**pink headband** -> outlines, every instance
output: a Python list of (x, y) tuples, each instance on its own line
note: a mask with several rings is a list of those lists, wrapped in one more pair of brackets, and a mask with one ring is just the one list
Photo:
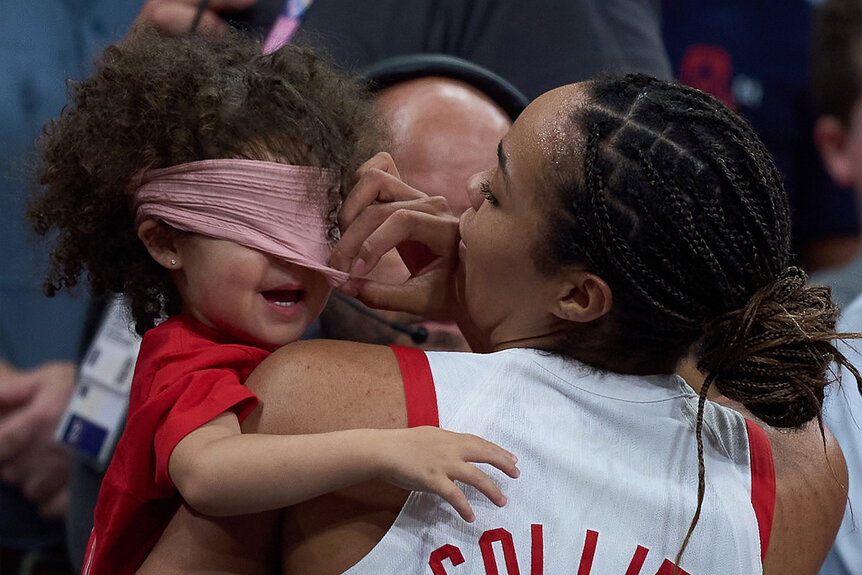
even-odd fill
[(335, 170), (242, 159), (217, 159), (199, 161), (148, 171), (143, 176), (140, 186), (134, 191), (133, 206), (136, 227), (146, 219), (158, 219), (180, 230), (231, 241), (322, 273), (333, 286), (342, 285), (348, 278), (348, 274), (328, 267), (331, 249), (327, 237), (328, 226), (322, 214), (320, 203), (308, 198), (319, 194), (322, 198), (335, 179)]

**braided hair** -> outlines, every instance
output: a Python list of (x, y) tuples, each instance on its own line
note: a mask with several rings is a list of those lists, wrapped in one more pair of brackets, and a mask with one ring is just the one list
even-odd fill
[[(714, 98), (698, 90), (640, 75), (602, 77), (586, 83), (587, 101), (572, 111), (568, 119), (586, 139), (581, 148), (558, 149), (555, 154), (582, 154), (582, 172), (555, 175), (556, 205), (547, 222), (548, 245), (536, 246), (539, 269), (559, 269), (560, 265), (580, 264), (606, 281), (615, 299), (607, 320), (612, 328), (600, 344), (607, 349), (606, 368), (614, 369), (611, 356), (627, 356), (623, 363), (636, 373), (659, 361), (674, 364), (695, 345), (699, 369), (708, 375), (700, 393), (696, 427), (699, 475), (697, 510), (679, 555), (683, 551), (700, 514), (704, 491), (702, 427), (706, 394), (713, 383), (723, 395), (741, 402), (756, 416), (771, 426), (798, 427), (820, 417), (828, 371), (833, 362), (849, 367), (862, 391), (862, 379), (834, 345), (838, 308), (832, 303), (828, 287), (807, 286), (805, 272), (791, 265), (788, 205), (778, 170), (749, 124)], [(572, 330), (555, 351), (574, 349), (582, 335)]]
[[(126, 293), (137, 330), (142, 334), (164, 315), (179, 313), (181, 300), (169, 272), (152, 259), (137, 235), (126, 191), (143, 171), (206, 159), (231, 158), (272, 161), (336, 169), (340, 178), (319, 200), (323, 216), (329, 216), (331, 234), (338, 229), (334, 216), (358, 166), (374, 152), (381, 132), (372, 113), (371, 95), (360, 81), (343, 77), (309, 50), (288, 45), (265, 56), (258, 41), (229, 30), (217, 41), (198, 36), (163, 38), (153, 30), (140, 27), (123, 40), (106, 49), (92, 76), (71, 86), (70, 101), (60, 117), (46, 124), (41, 142), (41, 163), (38, 175), (43, 188), (28, 212), (37, 234), (57, 233), (50, 272), (43, 286), (47, 296), (78, 283), (85, 274), (92, 294)], [(168, 227), (167, 234), (181, 233)]]

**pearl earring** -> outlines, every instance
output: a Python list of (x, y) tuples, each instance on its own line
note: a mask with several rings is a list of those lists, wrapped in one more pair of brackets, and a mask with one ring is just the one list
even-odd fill
[(170, 261), (170, 263), (173, 267), (174, 266), (178, 263), (177, 262), (176, 260), (172, 258)]

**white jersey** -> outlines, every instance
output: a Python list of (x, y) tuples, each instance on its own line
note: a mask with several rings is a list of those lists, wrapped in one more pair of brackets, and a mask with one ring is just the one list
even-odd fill
[[(477, 519), (469, 525), (442, 499), (432, 494), (412, 493), (388, 533), (368, 555), (345, 573), (352, 575), (557, 575), (670, 575), (696, 507), (698, 478), (695, 433), (697, 397), (678, 375), (630, 376), (600, 372), (579, 363), (532, 350), (514, 349), (485, 355), (397, 350), (404, 378), (410, 426), (438, 422), (442, 428), (479, 435), (509, 449), (519, 457), (520, 477), (512, 481), (496, 470), (490, 471), (508, 496), (507, 506), (498, 509), (471, 487), (467, 493)], [(764, 434), (736, 412), (710, 404), (706, 408), (704, 431), (706, 490), (700, 519), (681, 561), (679, 575), (755, 575), (762, 572), (761, 557), (771, 525), (775, 489), (771, 450)], [(434, 377), (422, 379), (423, 362)]]

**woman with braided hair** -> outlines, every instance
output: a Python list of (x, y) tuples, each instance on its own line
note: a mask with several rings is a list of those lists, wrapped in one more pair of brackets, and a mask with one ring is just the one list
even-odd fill
[[(821, 404), (835, 364), (844, 365), (862, 388), (859, 372), (834, 348), (836, 311), (826, 288), (806, 286), (806, 275), (791, 263), (787, 204), (778, 171), (748, 124), (713, 98), (696, 90), (642, 76), (605, 77), (556, 89), (534, 100), (499, 144), (497, 167), (473, 177), (467, 187), (472, 207), (457, 221), (443, 203), (403, 184), (391, 159), (382, 153), (365, 164), (339, 216), (344, 233), (330, 262), (354, 277), (345, 289), (370, 305), (457, 320), (476, 354), (421, 352), (341, 342), (301, 342), (284, 347), (260, 365), (248, 381), (264, 408), (243, 422), (245, 431), (304, 433), (355, 427), (434, 425), (481, 435), (519, 452), (521, 477), (507, 492), (508, 506), (495, 511), (474, 496), (477, 522), (465, 526), (434, 496), (370, 484), (301, 504), (282, 512), (282, 565), (284, 573), (325, 574), (670, 574), (713, 575), (816, 573), (842, 518), (847, 477), (841, 452), (821, 422)], [(204, 521), (181, 509), (159, 544), (166, 554), (183, 554), (193, 568), (212, 568), (214, 544), (220, 561), (274, 525), (271, 515), (231, 524)], [(365, 278), (383, 253), (396, 246), (414, 275), (400, 286), (386, 285)], [(707, 377), (698, 395), (673, 373), (691, 351)], [(734, 409), (706, 399), (713, 386)]]

